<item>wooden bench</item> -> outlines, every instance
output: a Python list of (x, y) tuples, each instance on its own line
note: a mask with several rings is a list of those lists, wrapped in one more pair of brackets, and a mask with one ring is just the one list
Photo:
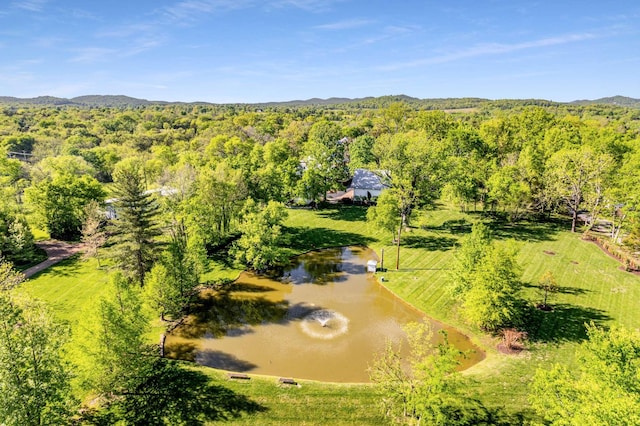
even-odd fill
[(228, 378), (231, 379), (249, 380), (250, 378), (248, 375), (240, 373), (228, 373)]
[(290, 378), (279, 378), (279, 382), (280, 384), (293, 385), (297, 385), (297, 383), (294, 379)]

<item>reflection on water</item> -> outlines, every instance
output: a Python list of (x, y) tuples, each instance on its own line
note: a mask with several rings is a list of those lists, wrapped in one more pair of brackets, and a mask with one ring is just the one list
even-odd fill
[[(195, 361), (200, 364), (231, 371), (292, 377), (335, 382), (368, 382), (367, 368), (384, 348), (386, 341), (401, 342), (406, 338), (402, 328), (408, 322), (424, 320), (424, 315), (410, 307), (379, 284), (373, 274), (366, 272), (366, 261), (377, 258), (371, 249), (357, 247), (345, 247), (312, 252), (296, 257), (280, 278), (274, 279), (245, 272), (233, 284), (221, 291), (208, 290), (202, 293), (192, 315), (166, 338), (166, 354), (171, 357)], [(466, 337), (455, 330), (447, 328), (449, 341), (464, 351), (476, 349)], [(463, 369), (481, 360), (484, 356), (479, 350), (463, 361)], [(431, 322), (435, 337), (442, 324)]]

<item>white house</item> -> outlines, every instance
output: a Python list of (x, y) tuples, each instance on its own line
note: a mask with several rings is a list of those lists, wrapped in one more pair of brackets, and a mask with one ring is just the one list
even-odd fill
[(348, 188), (347, 192), (353, 190), (353, 201), (368, 201), (376, 199), (384, 189), (388, 188), (389, 186), (385, 181), (387, 181), (385, 172), (375, 172), (365, 169), (356, 169), (353, 176), (351, 183)]

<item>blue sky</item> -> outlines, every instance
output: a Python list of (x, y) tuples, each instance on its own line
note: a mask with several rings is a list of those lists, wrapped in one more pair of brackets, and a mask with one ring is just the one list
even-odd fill
[(440, 0), (125, 0), (3, 0), (0, 4), (0, 96), (32, 97), (43, 95), (70, 97), (91, 94), (120, 94), (152, 100), (227, 102), (258, 102), (335, 97), (358, 97), (403, 94), (421, 98), (457, 97), (510, 98), (536, 98), (562, 101), (618, 95), (640, 98), (640, 2), (636, 0), (551, 0)]

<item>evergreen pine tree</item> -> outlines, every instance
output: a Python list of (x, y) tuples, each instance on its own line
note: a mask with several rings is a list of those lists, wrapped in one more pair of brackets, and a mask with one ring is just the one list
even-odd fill
[(156, 258), (157, 238), (161, 233), (157, 218), (159, 211), (159, 207), (152, 193), (145, 191), (141, 166), (135, 162), (131, 162), (128, 166), (117, 170), (114, 176), (114, 194), (116, 198), (115, 207), (117, 218), (113, 221), (112, 230), (112, 258), (127, 277), (143, 286), (146, 273), (150, 270)]

